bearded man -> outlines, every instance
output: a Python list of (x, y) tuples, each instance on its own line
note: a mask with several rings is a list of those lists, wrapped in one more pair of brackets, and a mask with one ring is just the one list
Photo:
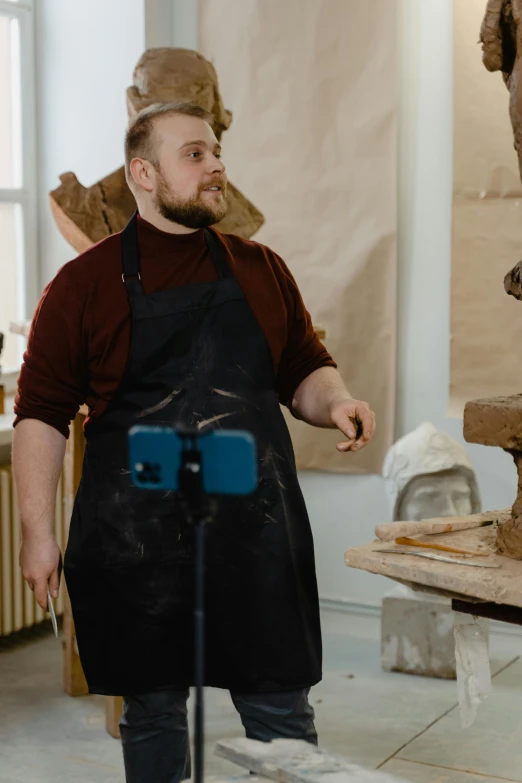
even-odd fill
[(265, 741), (284, 736), (318, 742), (308, 690), (321, 679), (321, 638), (312, 536), (281, 402), (297, 417), (317, 427), (338, 428), (345, 439), (336, 448), (347, 453), (364, 447), (373, 435), (376, 420), (368, 405), (350, 397), (330, 355), (318, 340), (294, 279), (282, 259), (264, 245), (208, 228), (225, 216), (227, 180), (210, 114), (194, 104), (154, 104), (132, 118), (125, 140), (126, 175), (139, 209), (124, 230), (98, 243), (62, 268), (45, 291), (36, 312), (20, 378), (17, 399), (13, 458), (22, 523), (21, 568), (41, 607), (46, 608), (47, 587), (55, 597), (59, 587), (60, 550), (53, 536), (54, 503), (69, 425), (82, 403), (88, 404), (85, 457), (64, 563), (80, 655), (90, 693), (124, 696), (121, 732), (126, 776), (129, 783), (170, 783), (190, 777), (186, 703), (190, 686), (194, 683), (194, 538), (177, 493), (151, 492), (132, 486), (128, 462), (128, 430), (135, 424), (168, 424), (205, 430), (216, 426), (250, 431), (257, 441), (259, 485), (252, 497), (222, 499), (207, 533), (206, 648), (206, 685), (229, 690), (249, 737)]

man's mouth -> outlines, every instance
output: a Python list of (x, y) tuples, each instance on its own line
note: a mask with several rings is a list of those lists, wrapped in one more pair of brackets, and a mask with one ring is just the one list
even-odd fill
[(226, 181), (220, 180), (213, 180), (208, 185), (203, 188), (201, 192), (221, 193), (224, 195), (226, 192)]

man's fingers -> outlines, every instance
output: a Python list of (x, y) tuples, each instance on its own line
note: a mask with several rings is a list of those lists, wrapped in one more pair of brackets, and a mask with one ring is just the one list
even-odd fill
[(337, 425), (350, 441), (354, 441), (356, 439), (358, 432), (358, 421), (353, 417), (348, 417), (348, 421), (346, 424), (343, 418), (338, 425)]
[(353, 439), (351, 440), (345, 441), (338, 443), (336, 447), (338, 451), (347, 451), (353, 448), (354, 445), (356, 441)]
[(57, 598), (59, 593), (59, 574), (57, 568), (51, 575), (49, 581), (49, 587), (51, 594), (52, 598)]
[(339, 405), (331, 414), (332, 423), (336, 425), (341, 432), (345, 435), (347, 439), (337, 444), (336, 449), (341, 452), (356, 451), (363, 449), (373, 437), (375, 430), (375, 415), (367, 404), (355, 401), (348, 405)]
[(374, 434), (375, 434), (376, 424), (375, 414), (370, 409), (369, 413), (370, 417), (368, 424), (363, 429), (363, 433), (362, 440), (366, 443), (373, 438)]
[(332, 412), (332, 423), (345, 435), (348, 440), (345, 442), (355, 442), (357, 435), (357, 421), (355, 417), (349, 417), (346, 410), (344, 410), (339, 408)]
[(341, 442), (337, 444), (337, 449), (342, 452), (351, 451), (358, 451), (366, 447), (373, 436), (375, 429), (375, 418), (372, 412), (370, 410), (370, 419), (365, 418), (365, 423), (361, 422), (362, 432), (357, 439), (353, 438), (349, 440)]
[(40, 580), (35, 582), (34, 589), (35, 598), (40, 607), (45, 611), (47, 611), (48, 607), (47, 588), (48, 584), (47, 580)]
[(357, 416), (362, 425), (362, 429), (361, 440), (368, 441), (372, 437), (375, 421), (373, 412), (367, 407), (361, 407), (357, 409)]

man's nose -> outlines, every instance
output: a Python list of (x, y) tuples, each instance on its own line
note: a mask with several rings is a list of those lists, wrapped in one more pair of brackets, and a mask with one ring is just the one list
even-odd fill
[(217, 173), (221, 174), (225, 173), (226, 168), (222, 160), (214, 156), (213, 155), (212, 168), (212, 173)]

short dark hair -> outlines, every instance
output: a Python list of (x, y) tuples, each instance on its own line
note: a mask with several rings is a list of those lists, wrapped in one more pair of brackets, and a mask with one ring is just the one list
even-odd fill
[(130, 172), (130, 162), (137, 157), (146, 159), (156, 167), (158, 166), (158, 160), (153, 138), (155, 122), (157, 118), (180, 115), (195, 117), (203, 120), (213, 126), (214, 118), (212, 114), (197, 104), (183, 102), (181, 103), (155, 103), (141, 110), (130, 120), (125, 137), (125, 169), (128, 182), (132, 179)]

